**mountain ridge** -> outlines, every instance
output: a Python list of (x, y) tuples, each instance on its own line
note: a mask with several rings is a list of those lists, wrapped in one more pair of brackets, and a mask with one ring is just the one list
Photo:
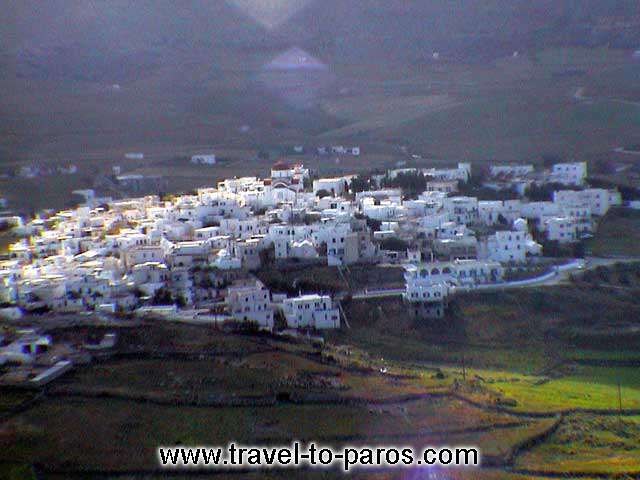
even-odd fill
[(107, 2), (92, 0), (52, 0), (45, 2), (23, 0), (17, 4), (3, 0), (9, 18), (0, 27), (0, 36), (4, 41), (4, 58), (14, 62), (22, 76), (67, 77), (94, 80), (117, 78), (137, 63), (147, 69), (188, 55), (206, 60), (232, 58), (238, 62), (255, 53), (268, 57), (293, 46), (299, 46), (326, 63), (374, 62), (406, 64), (431, 60), (435, 51), (454, 59), (480, 59), (554, 45), (608, 46), (634, 49), (640, 47), (640, 3), (635, 0), (604, 2), (597, 0), (488, 0), (481, 2), (470, 0), (322, 0), (306, 0), (305, 4), (291, 9), (292, 15), (274, 28), (267, 28), (250, 15), (233, 0), (223, 1), (185, 0), (177, 4), (168, 0), (111, 0)]

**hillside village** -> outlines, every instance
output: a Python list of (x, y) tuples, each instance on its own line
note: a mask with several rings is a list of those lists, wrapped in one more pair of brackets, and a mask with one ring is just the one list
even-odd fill
[[(356, 176), (313, 179), (304, 165), (279, 162), (272, 166), (270, 178), (243, 177), (224, 180), (216, 187), (162, 199), (155, 196), (122, 200), (97, 198), (92, 190), (81, 192), (87, 200), (78, 208), (19, 224), (26, 238), (10, 246), (9, 255), (1, 264), (2, 301), (28, 311), (40, 309), (62, 312), (96, 310), (104, 313), (153, 311), (154, 306), (178, 305), (182, 308), (221, 311), (237, 320), (257, 322), (261, 328), (273, 329), (274, 298), (281, 311), (290, 312), (279, 298), (245, 272), (256, 271), (267, 262), (307, 262), (343, 267), (358, 263), (398, 263), (407, 264), (407, 300), (414, 301), (430, 293), (446, 293), (445, 285), (500, 282), (505, 265), (526, 263), (543, 254), (540, 238), (563, 245), (574, 243), (593, 231), (597, 219), (622, 202), (618, 191), (586, 187), (586, 163), (555, 164), (550, 171), (536, 172), (531, 164), (491, 166), (484, 185), (497, 190), (516, 189), (523, 197), (515, 200), (485, 201), (455, 193), (471, 179), (471, 165), (462, 163), (451, 169), (397, 169), (370, 178), (368, 188), (355, 192)], [(410, 199), (401, 188), (380, 187), (398, 179), (419, 174), (427, 178), (425, 190)], [(451, 278), (429, 278), (426, 284), (435, 290), (414, 291), (415, 267), (429, 259), (432, 271), (441, 270)], [(529, 186), (549, 184), (568, 186), (553, 193), (553, 201), (528, 201), (524, 196)], [(306, 323), (289, 313), (287, 326), (321, 328), (339, 327), (339, 320), (325, 322), (309, 317)], [(297, 300), (301, 309), (334, 312), (330, 298)]]
[[(461, 193), (472, 181), (472, 166), (466, 162), (447, 169), (398, 168), (379, 175), (315, 178), (302, 164), (274, 163), (268, 178), (245, 177), (222, 180), (215, 188), (204, 188), (190, 194), (117, 200), (97, 197), (92, 189), (80, 192), (86, 200), (78, 208), (26, 221), (16, 217), (14, 229), (24, 237), (12, 245), (0, 264), (2, 315), (6, 318), (20, 318), (25, 312), (94, 313), (103, 316), (157, 317), (206, 324), (232, 323), (270, 331), (288, 329), (321, 330), (339, 328), (344, 318), (339, 301), (347, 293), (310, 292), (288, 297), (286, 292), (272, 291), (253, 274), (266, 266), (306, 265), (336, 267), (339, 273), (355, 264), (368, 265), (392, 264), (404, 266), (405, 287), (401, 293), (410, 313), (418, 317), (442, 318), (450, 296), (459, 291), (506, 283), (506, 271), (540, 262), (549, 244), (556, 248), (571, 247), (593, 231), (599, 218), (622, 203), (619, 191), (587, 187), (587, 163), (563, 163), (538, 171), (531, 165), (491, 165), (482, 186), (497, 191), (518, 191), (519, 199), (485, 201)], [(532, 187), (554, 187), (552, 201), (528, 201), (527, 194)], [(48, 347), (48, 340), (30, 334), (25, 353)], [(416, 179), (424, 179), (424, 190), (409, 192)]]

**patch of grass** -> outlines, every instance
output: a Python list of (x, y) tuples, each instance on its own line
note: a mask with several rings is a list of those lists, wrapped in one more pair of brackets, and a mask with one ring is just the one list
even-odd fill
[(601, 256), (636, 256), (640, 255), (640, 211), (625, 209), (613, 209), (599, 223), (595, 236), (588, 241), (587, 247), (591, 250), (594, 255)]
[(386, 95), (379, 96), (357, 97), (329, 102), (325, 102), (323, 106), (326, 112), (333, 115), (354, 122), (340, 128), (323, 133), (319, 138), (338, 138), (366, 134), (386, 128), (396, 128), (400, 125), (419, 118), (426, 114), (448, 110), (461, 104), (447, 95), (399, 97)]
[(406, 306), (398, 299), (345, 302), (344, 306), (351, 328), (331, 336), (335, 341), (350, 342), (362, 349), (387, 358), (407, 362), (426, 362), (455, 365), (461, 365), (463, 360), (471, 367), (514, 371), (529, 374), (535, 374), (566, 359), (583, 349), (590, 351), (613, 351), (640, 352), (634, 330), (640, 317), (640, 302), (634, 293), (621, 290), (612, 291), (582, 287), (556, 287), (498, 292), (473, 293), (458, 295), (451, 304), (448, 316), (441, 320), (411, 320)]
[[(640, 409), (640, 373), (637, 368), (577, 367), (567, 374), (555, 372), (558, 378), (525, 375), (489, 370), (469, 370), (467, 374), (469, 378), (478, 378), (481, 386), (499, 397), (516, 403), (506, 403), (516, 411), (541, 413), (574, 409), (617, 410), (619, 405), (617, 381), (621, 382), (622, 409)], [(460, 371), (457, 370), (450, 373), (460, 378)]]
[(602, 417), (587, 415), (576, 415), (565, 419), (558, 430), (544, 443), (519, 457), (516, 462), (516, 468), (553, 473), (631, 474), (640, 472), (640, 417)]

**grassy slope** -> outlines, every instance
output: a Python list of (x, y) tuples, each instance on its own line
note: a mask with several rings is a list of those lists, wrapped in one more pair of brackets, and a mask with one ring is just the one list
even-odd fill
[(613, 210), (604, 217), (600, 223), (594, 238), (589, 241), (588, 246), (594, 255), (603, 256), (636, 256), (640, 255), (640, 212), (626, 209), (620, 209), (618, 210)]
[(585, 415), (577, 415), (568, 418), (547, 442), (518, 458), (516, 467), (534, 471), (563, 473), (568, 472), (578, 472), (598, 474), (609, 473), (640, 472), (640, 417), (626, 417), (622, 419), (611, 417), (604, 418)]
[[(617, 363), (621, 360), (636, 362), (640, 355), (632, 329), (640, 317), (640, 308), (633, 293), (608, 292), (590, 288), (559, 287), (547, 289), (461, 296), (456, 302), (453, 315), (444, 320), (411, 322), (404, 319), (400, 302), (386, 301), (374, 305), (364, 302), (354, 302), (346, 308), (352, 329), (346, 332), (347, 338), (362, 348), (391, 359), (406, 362), (426, 362), (453, 367), (446, 370), (452, 377), (461, 379), (463, 361), (471, 379), (478, 375), (478, 385), (490, 393), (517, 401), (515, 408), (521, 411), (556, 411), (575, 408), (596, 409), (618, 408), (617, 381), (622, 383), (623, 409), (640, 409), (640, 375), (636, 368)], [(574, 359), (585, 362), (596, 361), (590, 366), (574, 363)]]
[[(590, 366), (558, 362), (569, 357), (589, 358), (594, 349), (571, 348), (558, 339), (542, 335), (551, 325), (556, 331), (565, 324), (574, 325), (599, 297), (587, 301), (582, 290), (573, 287), (483, 296), (471, 295), (458, 303), (456, 319), (422, 326), (403, 320), (401, 305), (390, 301), (374, 305), (355, 302), (348, 307), (352, 329), (335, 336), (336, 342), (363, 347), (327, 347), (324, 364), (318, 361), (309, 345), (219, 334), (190, 327), (176, 329), (168, 325), (127, 330), (120, 335), (121, 348), (137, 348), (142, 345), (168, 351), (217, 351), (231, 356), (225, 361), (196, 361), (144, 360), (121, 361), (86, 367), (54, 386), (52, 393), (69, 388), (106, 388), (148, 395), (160, 393), (182, 399), (197, 390), (199, 399), (205, 399), (208, 393), (238, 395), (288, 390), (304, 384), (303, 393), (322, 392), (373, 400), (452, 388), (465, 397), (491, 406), (498, 401), (519, 412), (546, 412), (570, 408), (617, 409), (617, 382), (620, 378), (623, 408), (640, 408), (640, 378), (635, 368), (612, 365)], [(324, 438), (333, 445), (353, 435), (378, 441), (385, 435), (410, 435), (422, 442), (479, 444), (487, 455), (503, 455), (520, 442), (547, 428), (552, 419), (536, 422), (479, 409), (455, 400), (435, 399), (406, 403), (370, 406), (281, 404), (273, 407), (216, 408), (168, 407), (120, 400), (68, 398), (45, 401), (7, 423), (0, 436), (2, 460), (31, 461), (35, 458), (47, 465), (68, 468), (148, 468), (153, 462), (152, 448), (159, 443), (223, 443), (231, 439), (242, 441)], [(591, 449), (590, 429), (573, 428), (578, 459), (564, 460), (563, 440), (555, 440), (524, 457), (521, 468), (537, 469), (546, 464), (572, 471), (590, 471), (587, 467), (617, 446), (615, 439)], [(634, 468), (632, 449), (620, 452), (621, 461), (602, 464), (606, 471), (629, 471)], [(141, 455), (125, 465), (113, 463), (125, 445), (135, 445)], [(523, 425), (471, 433), (451, 433), (465, 429), (515, 422)], [(593, 356), (599, 359), (618, 354), (600, 347)], [(332, 387), (308, 384), (314, 378), (331, 379)], [(399, 377), (375, 373), (383, 365)], [(615, 313), (621, 298), (614, 299), (608, 309)], [(460, 362), (463, 354), (467, 365), (465, 382)], [(623, 434), (633, 435), (633, 424), (625, 425)], [(59, 331), (55, 338), (70, 338), (71, 332)], [(626, 350), (627, 359), (637, 354), (630, 345)], [(426, 366), (420, 362), (427, 358), (437, 365)], [(493, 309), (478, 308), (481, 299)], [(87, 447), (86, 431), (94, 438)], [(541, 351), (542, 339), (549, 345)], [(536, 324), (540, 334), (536, 335), (532, 325)]]

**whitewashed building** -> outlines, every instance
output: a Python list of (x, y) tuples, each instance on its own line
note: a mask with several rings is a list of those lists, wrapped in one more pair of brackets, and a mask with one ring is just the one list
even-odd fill
[(403, 294), (403, 299), (411, 308), (411, 313), (417, 317), (440, 318), (444, 316), (447, 303), (447, 299), (454, 289), (453, 284), (455, 276), (453, 270), (449, 265), (431, 264), (420, 264), (418, 265), (409, 265), (405, 266), (405, 291)]
[(564, 208), (578, 206), (585, 206), (589, 207), (594, 215), (602, 216), (606, 214), (611, 207), (618, 206), (622, 204), (621, 194), (616, 190), (610, 190), (598, 188), (591, 188), (589, 189), (575, 191), (571, 190), (563, 190), (554, 192), (553, 201), (559, 206)]
[(330, 195), (335, 197), (342, 196), (347, 190), (349, 183), (348, 179), (345, 177), (338, 177), (334, 178), (326, 178), (318, 179), (313, 181), (313, 191), (316, 196), (319, 192), (324, 191), (328, 192)]
[(534, 166), (531, 164), (510, 164), (508, 165), (491, 165), (489, 168), (489, 175), (491, 178), (506, 177), (516, 178), (517, 177), (524, 177), (533, 173), (534, 171)]
[(534, 241), (529, 233), (525, 231), (498, 231), (493, 235), (489, 236), (486, 241), (485, 255), (490, 260), (505, 263), (524, 263), (527, 259), (528, 255), (534, 256), (542, 254), (542, 249), (541, 245)]
[(577, 226), (575, 220), (569, 217), (554, 217), (546, 220), (544, 224), (547, 239), (551, 241), (556, 241), (562, 244), (572, 243), (578, 240)]
[(274, 311), (271, 304), (271, 295), (268, 289), (259, 281), (255, 280), (243, 285), (229, 287), (227, 291), (226, 302), (231, 316), (238, 321), (242, 321), (255, 322), (262, 329), (272, 330), (274, 325)]
[(587, 162), (574, 162), (572, 163), (560, 163), (553, 165), (552, 169), (547, 179), (550, 183), (559, 183), (565, 185), (578, 186), (582, 186), (586, 183), (587, 175)]
[(39, 355), (46, 353), (50, 348), (52, 344), (51, 337), (47, 336), (38, 335), (34, 333), (26, 333), (4, 347), (0, 348), (0, 364), (5, 363), (13, 363), (30, 364), (35, 362)]
[(335, 329), (340, 327), (340, 314), (338, 308), (334, 306), (331, 297), (313, 294), (311, 295), (303, 295), (298, 297), (285, 299), (283, 303), (283, 311), (287, 324), (288, 328), (311, 328), (320, 330), (325, 329)]
[(207, 165), (215, 165), (216, 163), (216, 155), (214, 154), (198, 154), (200, 155), (195, 155), (191, 157), (191, 160), (190, 160), (192, 164)]

